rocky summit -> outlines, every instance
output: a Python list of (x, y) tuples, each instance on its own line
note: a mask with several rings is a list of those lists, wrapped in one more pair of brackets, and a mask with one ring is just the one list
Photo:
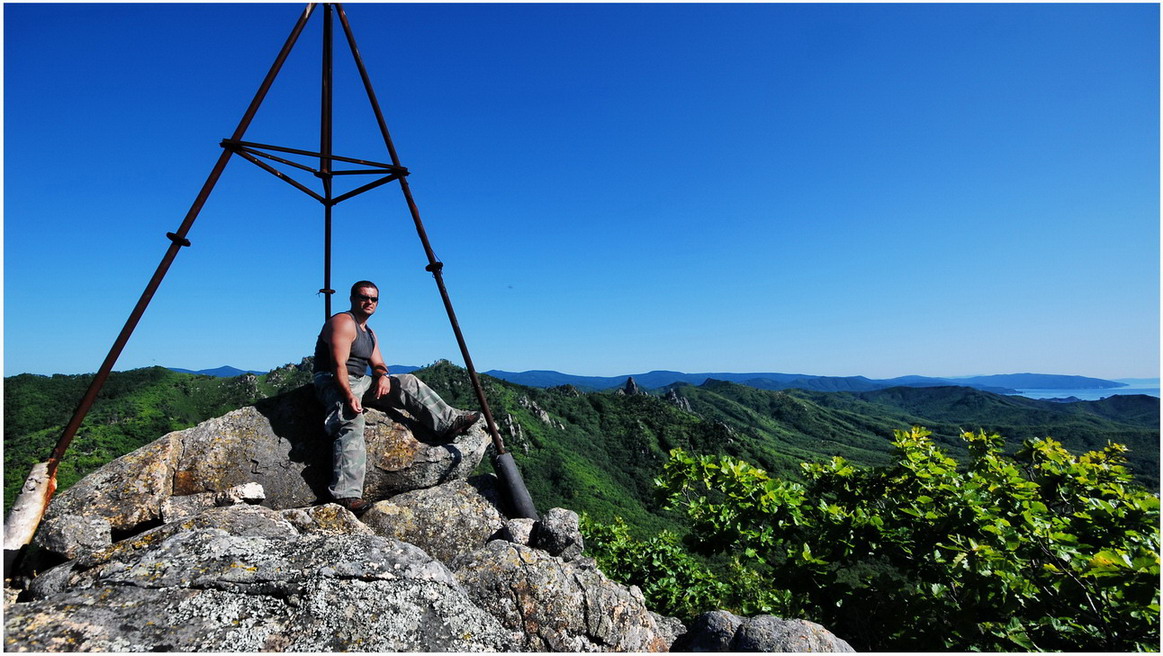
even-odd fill
[(326, 500), (331, 446), (322, 431), (321, 409), (307, 386), (165, 436), (104, 466), (54, 498), (24, 563), (31, 571), (7, 583), (5, 607), (5, 651), (385, 652), (571, 651), (852, 651), (847, 644), (811, 622), (770, 617), (742, 618), (717, 610), (697, 619), (691, 627), (649, 611), (639, 590), (610, 581), (585, 554), (576, 514), (560, 507), (546, 510), (540, 520), (506, 519), (497, 479), (491, 474), (471, 476), (492, 443), (480, 424), (451, 443), (441, 443), (409, 417), (384, 409), (367, 408), (368, 471), (365, 495), (376, 503), (360, 517)]

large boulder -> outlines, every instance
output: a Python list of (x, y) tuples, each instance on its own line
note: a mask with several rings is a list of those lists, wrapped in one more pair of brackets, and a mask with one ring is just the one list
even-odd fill
[(738, 630), (732, 645), (732, 650), (742, 652), (854, 652), (853, 648), (845, 641), (839, 638), (820, 625), (803, 619), (784, 619), (769, 615), (761, 615), (747, 619)]
[[(54, 498), (46, 513), (46, 519), (64, 516), (102, 517), (109, 523), (114, 535), (123, 535), (219, 504), (226, 491), (257, 483), (265, 495), (264, 505), (276, 509), (297, 508), (328, 500), (327, 486), (331, 473), (331, 443), (322, 430), (322, 411), (309, 385), (256, 403), (182, 431), (173, 432), (97, 470)], [(490, 440), (479, 424), (450, 443), (437, 443), (429, 433), (405, 415), (368, 408), (365, 435), (369, 447), (365, 497), (380, 500), (394, 494), (467, 478), (483, 457)]]
[(695, 618), (686, 634), (680, 637), (672, 647), (674, 651), (707, 652), (822, 652), (833, 653), (854, 651), (846, 641), (836, 636), (818, 624), (800, 619), (784, 619), (769, 615), (761, 615), (748, 618), (738, 616), (723, 610), (706, 612)]
[(5, 649), (9, 651), (344, 651), (512, 651), (521, 643), (518, 637), (471, 601), (446, 567), (413, 545), (374, 535), (332, 535), (300, 532), (287, 518), (266, 509), (239, 506), (212, 511), (135, 537), (90, 556), (85, 563), (67, 563), (69, 574), (56, 590), (42, 591), (35, 600), (9, 606), (5, 615)]
[(558, 556), (567, 561), (580, 557), (584, 549), (584, 541), (580, 531), (580, 518), (575, 512), (562, 508), (552, 508), (543, 514), (533, 529), (529, 544), (554, 556)]
[(505, 527), (505, 520), (496, 507), (487, 501), (475, 487), (467, 482), (460, 481), (436, 487), (403, 493), (377, 503), (361, 516), (361, 521), (377, 534), (408, 542), (421, 548), (437, 559), (447, 564), (463, 554), (471, 552), (485, 545), (491, 537)]
[(494, 540), (475, 552), (461, 558), (457, 565), (456, 577), (473, 600), (506, 627), (522, 633), (523, 649), (531, 651), (666, 651), (669, 644), (636, 588), (628, 588), (612, 582), (596, 568), (577, 562), (566, 562), (543, 551), (501, 540)]

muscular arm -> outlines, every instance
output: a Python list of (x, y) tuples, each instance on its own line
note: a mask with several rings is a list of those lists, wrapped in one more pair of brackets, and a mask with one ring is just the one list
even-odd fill
[(349, 314), (339, 314), (329, 319), (325, 325), (322, 335), (323, 340), (329, 345), (334, 368), (333, 372), (337, 384), (351, 409), (357, 414), (363, 411), (360, 399), (356, 398), (350, 387), (346, 363), (350, 355), (351, 348), (357, 336), (356, 323)]

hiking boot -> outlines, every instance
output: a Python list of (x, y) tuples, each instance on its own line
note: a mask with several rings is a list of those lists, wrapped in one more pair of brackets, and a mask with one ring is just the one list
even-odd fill
[(468, 412), (457, 417), (447, 429), (441, 435), (442, 440), (449, 441), (465, 433), (480, 419), (481, 415), (479, 412)]
[(357, 515), (361, 514), (369, 509), (373, 504), (361, 498), (343, 498), (341, 499), (335, 499), (335, 503)]

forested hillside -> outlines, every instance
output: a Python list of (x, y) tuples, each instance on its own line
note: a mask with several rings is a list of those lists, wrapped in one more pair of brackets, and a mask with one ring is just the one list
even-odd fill
[[(619, 515), (644, 536), (675, 525), (675, 518), (661, 510), (654, 486), (671, 449), (735, 456), (781, 477), (798, 478), (801, 462), (818, 462), (840, 455), (859, 465), (883, 465), (890, 460), (892, 431), (922, 424), (934, 431), (934, 439), (958, 459), (967, 458), (961, 431), (982, 429), (1006, 435), (1011, 452), (1024, 438), (1052, 436), (1076, 453), (1101, 448), (1109, 441), (1126, 444), (1136, 478), (1152, 490), (1158, 490), (1159, 402), (1151, 397), (1114, 397), (1101, 401), (1064, 404), (1001, 396), (961, 387), (903, 388), (856, 393), (761, 390), (739, 384), (711, 380), (699, 386), (677, 385), (661, 395), (579, 391), (567, 386), (548, 389), (533, 388), (481, 376), (493, 413), (539, 508), (566, 507), (606, 520)], [(158, 367), (113, 373), (69, 450), (58, 476), (63, 488), (102, 464), (163, 435), (309, 382), (309, 360), (264, 374), (224, 378), (178, 373)], [(5, 512), (10, 506), (32, 464), (46, 458), (92, 377), (19, 375), (5, 379)], [(477, 405), (465, 371), (443, 361), (415, 372), (456, 406), (467, 408)]]

